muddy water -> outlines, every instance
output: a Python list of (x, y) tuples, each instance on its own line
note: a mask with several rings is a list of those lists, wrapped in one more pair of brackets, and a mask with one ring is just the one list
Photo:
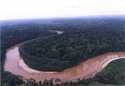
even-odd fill
[(19, 49), (18, 51), (19, 47), (18, 46), (14, 46), (13, 48), (8, 49), (8, 51), (6, 53), (6, 58), (4, 68), (5, 71), (8, 71), (15, 75), (21, 76), (25, 79), (31, 79), (31, 78), (37, 81), (42, 81), (46, 80), (55, 79), (57, 78), (61, 80), (61, 82), (73, 81), (77, 81), (79, 79), (86, 79), (94, 77), (96, 74), (97, 73), (101, 71), (103, 69), (111, 62), (114, 60), (121, 59), (121, 58), (125, 58), (125, 52), (117, 52), (109, 53), (97, 56), (93, 58), (83, 62), (76, 66), (71, 68), (65, 69), (64, 71), (60, 72), (53, 72), (45, 71), (47, 72), (39, 71), (35, 70), (31, 68), (26, 65), (21, 57), (20, 58)]

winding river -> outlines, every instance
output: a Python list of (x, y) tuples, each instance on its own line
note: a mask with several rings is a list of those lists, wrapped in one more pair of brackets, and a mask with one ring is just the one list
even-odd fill
[(102, 55), (96, 56), (83, 62), (82, 62), (76, 66), (75, 66), (71, 68), (65, 69), (64, 71), (60, 72), (52, 72), (46, 71), (46, 72), (35, 70), (27, 66), (24, 62), (20, 55), (19, 50), (19, 45), (17, 45), (7, 50), (6, 54), (6, 58), (4, 66), (4, 70), (10, 72), (15, 75), (22, 76), (24, 80), (25, 79), (31, 79), (31, 78), (37, 81), (41, 81), (54, 79), (58, 79), (62, 80), (60, 81), (61, 83), (71, 81), (76, 82), (78, 80), (93, 78), (97, 73), (101, 71), (111, 62), (115, 60), (124, 58), (125, 60), (125, 52), (110, 52)]

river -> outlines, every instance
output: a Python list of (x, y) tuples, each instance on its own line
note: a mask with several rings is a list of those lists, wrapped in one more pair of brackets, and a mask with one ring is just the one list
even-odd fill
[(74, 81), (74, 82), (77, 81), (79, 78), (80, 80), (85, 79), (92, 78), (99, 72), (105, 68), (108, 64), (114, 60), (120, 59), (123, 58), (125, 59), (125, 52), (112, 52), (97, 56), (94, 57), (85, 61), (84, 61), (77, 65), (71, 68), (65, 69), (65, 70), (61, 72), (57, 72), (41, 71), (36, 70), (29, 67), (25, 63), (20, 55), (19, 50), (19, 45), (17, 45), (7, 50), (6, 55), (5, 63), (4, 66), (4, 70), (10, 72), (15, 75), (17, 75), (23, 77), (23, 79), (33, 79), (37, 81), (41, 81), (53, 79), (57, 79), (57, 78), (61, 80), (62, 84), (63, 82)]

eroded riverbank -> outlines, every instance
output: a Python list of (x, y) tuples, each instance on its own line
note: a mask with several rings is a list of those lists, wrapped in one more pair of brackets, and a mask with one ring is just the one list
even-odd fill
[(6, 53), (6, 58), (4, 68), (4, 70), (12, 73), (16, 75), (22, 76), (25, 79), (31, 79), (31, 78), (37, 81), (42, 81), (46, 80), (55, 79), (57, 78), (61, 80), (61, 82), (76, 81), (79, 79), (81, 79), (79, 80), (91, 78), (93, 77), (99, 72), (103, 69), (111, 62), (114, 60), (121, 59), (121, 58), (125, 58), (125, 52), (112, 52), (101, 55), (94, 57), (93, 58), (80, 63), (80, 64), (74, 67), (63, 70), (65, 71), (59, 72), (53, 72), (45, 71), (47, 72), (39, 71), (35, 70), (27, 66), (24, 62), (19, 53), (19, 45), (17, 45), (12, 48), (8, 49)]

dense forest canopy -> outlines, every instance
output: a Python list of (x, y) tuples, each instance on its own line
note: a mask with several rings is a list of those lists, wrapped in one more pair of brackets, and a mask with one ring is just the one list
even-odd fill
[[(35, 59), (35, 61), (33, 56), (37, 57), (39, 56), (41, 57), (40, 53), (36, 55), (37, 51), (42, 53), (44, 50), (42, 52), (42, 45), (39, 50), (37, 47), (40, 46), (40, 45), (36, 45), (34, 43), (36, 42), (46, 44), (45, 48), (43, 48), (49, 52), (44, 54), (49, 57), (46, 59), (42, 57), (43, 58), (45, 62), (49, 60), (53, 60), (53, 58), (51, 58), (56, 51), (56, 55), (58, 55), (53, 57), (60, 61), (61, 59), (63, 63), (60, 63), (55, 60), (54, 61), (61, 65), (65, 63), (63, 66), (52, 69), (52, 66), (55, 66), (55, 63), (46, 63), (49, 65), (43, 65), (45, 71), (47, 67), (48, 69), (47, 70), (55, 70), (62, 71), (60, 70), (67, 68), (65, 67), (70, 67), (79, 63), (80, 61), (85, 60), (94, 56), (99, 53), (103, 53), (111, 51), (125, 51), (125, 16), (120, 17), (116, 16), (114, 17), (105, 17), (85, 18), (64, 19), (62, 19), (42, 20), (31, 20), (25, 21), (27, 20), (21, 21), (12, 21), (6, 22), (0, 21), (1, 44), (1, 63), (2, 61), (1, 68), (2, 76), (1, 78), (2, 86), (52, 86), (52, 85), (48, 83), (44, 83), (44, 85), (30, 81), (26, 83), (22, 81), (19, 77), (13, 75), (3, 70), (3, 66), (5, 61), (5, 54), (7, 49), (19, 43), (29, 40), (25, 45), (33, 42), (32, 46), (35, 50), (35, 52), (27, 51), (27, 50), (32, 48), (28, 45), (27, 47), (25, 46), (27, 49), (22, 49), (29, 55), (23, 55), (26, 56), (31, 56), (31, 54), (33, 54), (32, 58), (34, 61), (27, 61), (29, 59), (28, 57), (24, 59), (27, 64), (33, 67), (35, 67), (29, 64), (34, 63), (35, 63), (37, 59)], [(83, 85), (81, 86), (86, 86), (91, 85), (89, 86), (98, 85), (103, 85), (100, 83), (109, 84), (124, 84), (125, 78), (125, 68), (124, 66), (125, 62), (122, 58), (121, 60), (115, 62), (110, 65), (100, 73), (95, 78), (94, 80), (82, 81), (76, 84), (72, 83), (61, 86), (78, 86)], [(64, 34), (57, 36), (52, 36), (58, 34), (52, 33), (54, 32), (50, 30), (57, 30), (64, 31)], [(73, 43), (72, 45), (72, 41), (79, 46), (79, 47), (74, 47)], [(76, 51), (77, 49), (79, 51), (74, 54), (71, 58), (72, 52)], [(50, 41), (46, 43), (42, 42), (42, 40)], [(54, 48), (54, 49), (50, 47), (51, 43), (54, 43), (52, 44)], [(60, 54), (61, 51), (65, 51), (63, 55)], [(61, 45), (61, 48), (57, 47), (57, 44)], [(35, 38), (35, 41), (30, 41), (30, 40)], [(62, 48), (62, 46), (66, 46), (64, 47), (66, 51)], [(55, 51), (50, 53), (51, 49)], [(64, 58), (58, 58), (57, 56), (60, 56)], [(50, 38), (46, 38), (46, 36), (50, 36)], [(82, 44), (86, 44), (81, 48), (80, 46), (84, 45)], [(79, 41), (81, 42), (75, 42), (75, 40)], [(65, 42), (65, 45), (61, 44)], [(58, 53), (57, 50), (61, 50)], [(69, 40), (72, 39), (73, 37), (73, 41)], [(80, 39), (80, 38), (85, 38), (81, 40)], [(51, 40), (55, 40), (56, 44), (55, 42)], [(77, 35), (72, 35), (72, 34), (76, 34)], [(80, 58), (75, 58), (75, 57), (79, 57)], [(38, 39), (42, 39), (40, 40), (36, 40)], [(34, 46), (36, 46), (36, 48), (35, 49)], [(81, 43), (79, 44), (76, 43)], [(71, 52), (69, 53), (66, 52)], [(90, 55), (88, 54), (91, 53)], [(38, 69), (40, 68), (35, 68)]]
[(119, 60), (114, 61), (111, 63), (104, 69), (94, 77), (95, 80), (100, 82), (103, 83), (108, 84), (112, 84), (113, 83), (118, 85), (119, 84), (125, 84), (124, 80), (125, 82), (125, 67), (124, 69), (125, 65), (125, 60), (123, 59), (121, 59)]
[(104, 30), (102, 31), (98, 30), (94, 30), (88, 29), (90, 30), (84, 30), (80, 32), (72, 33), (66, 33), (59, 35), (49, 37), (45, 38), (39, 38), (25, 43), (21, 46), (20, 51), (21, 54), (24, 60), (30, 67), (41, 70), (45, 70), (60, 71), (64, 70), (66, 68), (76, 65), (82, 61), (95, 56), (101, 54), (108, 52), (119, 51), (125, 51), (125, 32), (121, 31), (116, 31)]

